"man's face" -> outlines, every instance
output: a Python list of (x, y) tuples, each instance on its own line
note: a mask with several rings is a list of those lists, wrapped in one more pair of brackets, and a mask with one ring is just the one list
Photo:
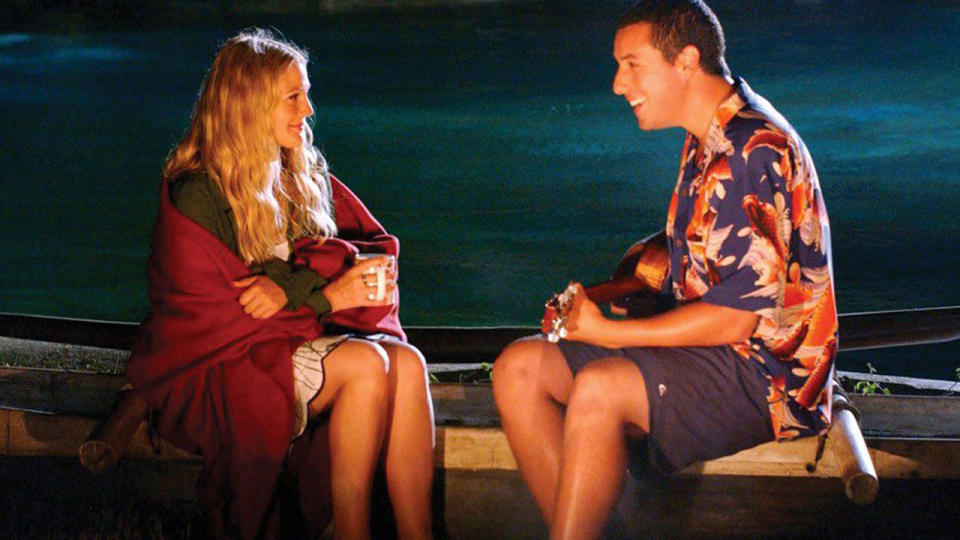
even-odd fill
[(653, 130), (680, 126), (682, 113), (681, 105), (685, 84), (685, 79), (677, 62), (667, 62), (662, 53), (651, 44), (652, 31), (649, 23), (639, 23), (624, 27), (617, 32), (614, 42), (614, 57), (618, 65), (613, 84), (613, 92), (624, 97), (632, 108), (642, 130)]

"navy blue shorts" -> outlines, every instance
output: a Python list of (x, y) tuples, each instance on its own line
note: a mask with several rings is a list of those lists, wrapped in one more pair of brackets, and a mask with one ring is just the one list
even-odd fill
[(669, 473), (695, 462), (721, 457), (774, 439), (766, 396), (769, 383), (753, 360), (744, 360), (730, 346), (658, 348), (639, 347), (612, 349), (562, 339), (558, 345), (574, 376), (591, 361), (611, 357), (625, 358), (638, 366), (644, 378), (649, 402), (650, 431), (643, 444), (630, 444), (631, 469), (639, 462), (646, 462), (660, 472)]

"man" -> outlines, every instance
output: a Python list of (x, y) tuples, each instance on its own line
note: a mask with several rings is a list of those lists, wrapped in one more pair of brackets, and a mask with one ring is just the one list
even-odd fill
[(619, 21), (613, 51), (617, 66), (612, 90), (627, 101), (642, 130), (682, 127), (687, 131), (679, 178), (668, 209), (666, 228), (670, 260), (668, 285), (678, 307), (644, 319), (609, 320), (589, 299), (570, 314), (566, 339), (555, 345), (539, 337), (511, 343), (494, 365), (494, 392), (504, 428), (522, 474), (556, 539), (598, 537), (621, 489), (628, 456), (627, 439), (645, 439), (648, 459), (655, 468), (667, 472), (772, 440), (784, 440), (823, 432), (830, 422), (830, 385), (836, 348), (837, 324), (832, 283), (828, 221), (813, 163), (802, 141), (783, 117), (741, 79), (732, 79), (725, 61), (723, 32), (713, 12), (700, 0), (646, 0), (635, 5)]

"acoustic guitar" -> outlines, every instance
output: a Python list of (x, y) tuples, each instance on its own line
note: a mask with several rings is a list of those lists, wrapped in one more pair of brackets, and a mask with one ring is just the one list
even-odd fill
[[(609, 280), (584, 288), (584, 292), (589, 299), (597, 304), (611, 302), (611, 308), (617, 313), (638, 316), (652, 313), (656, 297), (662, 290), (669, 271), (669, 259), (665, 231), (661, 231), (636, 243), (628, 249)], [(568, 334), (566, 326), (569, 315), (579, 303), (574, 286), (570, 285), (563, 292), (553, 295), (546, 303), (541, 330), (550, 342), (554, 343)]]

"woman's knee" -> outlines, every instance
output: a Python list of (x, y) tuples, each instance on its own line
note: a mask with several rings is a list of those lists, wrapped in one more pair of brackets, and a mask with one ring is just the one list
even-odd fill
[(400, 378), (417, 384), (422, 383), (426, 384), (428, 371), (426, 360), (420, 351), (416, 348), (407, 344), (389, 344), (384, 347), (387, 351), (391, 359), (390, 369), (395, 370)]
[(390, 367), (390, 360), (384, 349), (377, 344), (369, 341), (357, 339), (349, 339), (336, 348), (337, 356), (343, 360), (337, 362), (336, 369), (341, 372), (345, 384), (362, 384), (374, 387), (383, 387), (385, 392), (388, 382), (388, 375)]

